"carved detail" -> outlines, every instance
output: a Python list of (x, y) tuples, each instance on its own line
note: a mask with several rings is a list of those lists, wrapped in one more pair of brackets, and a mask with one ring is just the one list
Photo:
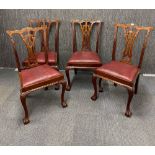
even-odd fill
[(82, 34), (82, 46), (81, 50), (91, 50), (90, 43), (90, 39), (93, 25), (96, 24), (98, 24), (97, 36), (96, 40), (97, 38), (96, 43), (96, 52), (98, 52), (98, 50), (99, 44), (98, 46), (99, 40), (98, 42), (99, 38), (100, 30), (101, 26), (101, 22), (99, 21), (90, 21), (84, 20), (80, 21), (78, 20), (74, 20), (73, 22), (72, 20), (73, 28), (73, 51), (74, 53), (77, 49), (76, 48), (76, 35), (75, 24), (79, 24), (80, 26), (80, 27)]
[(117, 39), (118, 28), (122, 28), (124, 33), (125, 43), (125, 48), (123, 50), (123, 55), (121, 61), (121, 62), (128, 63), (132, 63), (132, 53), (134, 44), (137, 37), (141, 30), (142, 31), (146, 31), (145, 37), (144, 39), (143, 46), (141, 50), (141, 53), (138, 67), (140, 68), (142, 63), (144, 53), (147, 43), (150, 33), (153, 29), (153, 27), (147, 27), (137, 26), (133, 24), (115, 24), (114, 42), (113, 46), (112, 59), (115, 60), (115, 53), (116, 49)]
[[(57, 48), (58, 44), (57, 46), (58, 42), (58, 27), (59, 21), (57, 20), (41, 19), (29, 19), (28, 22), (30, 27), (36, 27), (47, 26), (46, 35), (47, 39), (46, 37), (46, 42), (47, 50), (49, 50), (49, 36), (52, 25), (53, 24), (57, 25), (56, 26), (55, 35), (55, 51), (59, 52), (58, 51), (58, 46)], [(44, 33), (40, 32), (41, 36), (41, 51), (44, 51), (45, 50), (44, 39), (43, 34)]]
[(140, 31), (134, 28), (133, 30), (131, 26), (131, 29), (129, 29), (126, 27), (124, 27), (123, 30), (124, 30), (125, 44), (125, 50), (124, 48), (123, 53), (122, 60), (120, 61), (127, 63), (131, 63), (132, 57), (132, 52), (135, 41), (139, 32)]
[(84, 21), (80, 23), (80, 26), (82, 34), (82, 50), (90, 50), (91, 49), (90, 44), (90, 38), (92, 27), (94, 23), (95, 22)]
[[(8, 35), (10, 36), (13, 46), (15, 46), (15, 41), (13, 40), (13, 36), (16, 34), (20, 36), (22, 39), (27, 49), (28, 55), (28, 67), (32, 67), (38, 65), (38, 63), (36, 59), (35, 52), (35, 43), (37, 31), (38, 32), (40, 31), (45, 32), (47, 28), (46, 26), (43, 27), (32, 28), (30, 27), (26, 27), (20, 30), (8, 31), (7, 32)], [(45, 35), (44, 37), (46, 37)]]

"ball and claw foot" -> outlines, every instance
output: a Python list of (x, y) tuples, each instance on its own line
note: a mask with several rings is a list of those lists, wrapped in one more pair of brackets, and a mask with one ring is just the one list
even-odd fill
[(64, 101), (62, 104), (63, 109), (64, 108), (68, 107), (67, 103)]
[(90, 98), (94, 101), (98, 98), (96, 97), (98, 96), (94, 95)]
[(130, 111), (126, 111), (125, 114), (126, 117), (131, 117), (132, 116), (132, 112)]
[(30, 122), (30, 120), (28, 118), (24, 118), (23, 121), (24, 125), (31, 123)]
[(72, 88), (68, 85), (67, 84), (66, 91), (70, 91), (71, 89)]

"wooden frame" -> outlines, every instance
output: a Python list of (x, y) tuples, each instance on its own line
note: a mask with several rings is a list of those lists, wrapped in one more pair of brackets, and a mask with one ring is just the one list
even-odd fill
[[(64, 99), (64, 95), (66, 87), (66, 82), (65, 82), (63, 74), (60, 73), (60, 76), (54, 79), (50, 79), (43, 81), (42, 81), (39, 83), (32, 84), (30, 87), (26, 88), (23, 87), (22, 82), (21, 73), (26, 70), (30, 70), (34, 68), (39, 66), (43, 66), (44, 65), (39, 65), (37, 61), (36, 62), (35, 51), (35, 45), (36, 35), (39, 31), (40, 32), (43, 34), (45, 49), (45, 53), (44, 51), (45, 56), (46, 64), (48, 64), (48, 58), (46, 42), (46, 36), (47, 26), (44, 25), (40, 27), (31, 28), (33, 27), (27, 27), (20, 30), (7, 31), (7, 33), (9, 36), (13, 47), (13, 51), (15, 56), (16, 61), (16, 65), (18, 69), (20, 81), (21, 83), (20, 97), (21, 101), (25, 114), (25, 116), (23, 120), (24, 124), (28, 124), (30, 122), (29, 118), (28, 111), (26, 104), (26, 97), (30, 92), (43, 88), (47, 88), (48, 86), (60, 84), (62, 85), (61, 101), (62, 107), (67, 107), (67, 105)], [(16, 43), (14, 39), (14, 35), (19, 35), (24, 43), (27, 49), (28, 55), (28, 66), (24, 67), (25, 68), (21, 67), (19, 57), (16, 48)], [(49, 68), (52, 70), (55, 70), (51, 68)]]
[(117, 36), (118, 30), (119, 28), (123, 29), (125, 40), (125, 47), (123, 51), (123, 55), (121, 60), (120, 61), (124, 63), (126, 63), (132, 65), (132, 50), (136, 39), (138, 35), (141, 31), (145, 31), (146, 33), (144, 39), (143, 45), (142, 47), (138, 65), (137, 66), (138, 71), (134, 81), (130, 82), (126, 82), (126, 81), (119, 79), (119, 81), (116, 77), (103, 73), (102, 76), (98, 74), (97, 70), (96, 69), (93, 75), (92, 80), (92, 81), (94, 89), (94, 93), (91, 99), (95, 101), (97, 98), (97, 84), (96, 82), (97, 78), (98, 78), (111, 81), (114, 83), (114, 86), (117, 86), (117, 84), (124, 86), (128, 91), (128, 101), (127, 103), (125, 115), (128, 117), (131, 117), (132, 113), (130, 107), (131, 101), (133, 97), (134, 93), (137, 94), (139, 78), (140, 74), (140, 70), (141, 68), (144, 55), (144, 54), (147, 44), (150, 34), (150, 33), (153, 29), (153, 27), (149, 27), (137, 26), (133, 24), (115, 24), (114, 37), (113, 49), (112, 54), (112, 61), (115, 61), (115, 56), (117, 44)]
[[(72, 22), (71, 20), (72, 34), (72, 53), (75, 53), (77, 51), (76, 34), (76, 25), (80, 25), (80, 27), (82, 35), (82, 46), (81, 51), (92, 51), (91, 49), (90, 40), (92, 28), (96, 25), (97, 26), (96, 41), (96, 47), (95, 51), (98, 55), (99, 47), (99, 39), (102, 23), (102, 22), (98, 20), (99, 21), (83, 20), (73, 20)], [(66, 90), (69, 91), (70, 91), (71, 87), (71, 85), (69, 71), (74, 68), (75, 74), (77, 74), (77, 70), (80, 69), (88, 70), (89, 69), (93, 70), (101, 65), (91, 66), (89, 63), (85, 65), (81, 65), (79, 62), (79, 65), (69, 65), (67, 64), (65, 72), (67, 77), (68, 83)]]

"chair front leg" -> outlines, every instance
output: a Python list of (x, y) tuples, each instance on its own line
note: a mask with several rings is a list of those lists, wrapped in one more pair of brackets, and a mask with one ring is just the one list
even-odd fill
[(65, 81), (63, 81), (62, 83), (61, 81), (62, 87), (61, 100), (61, 104), (63, 108), (67, 107), (68, 106), (64, 99), (65, 89), (66, 91), (66, 85), (67, 85)]
[(131, 100), (132, 100), (134, 94), (134, 90), (132, 89), (128, 89), (128, 100), (126, 108), (125, 116), (130, 117), (132, 116), (132, 113), (130, 109)]
[(20, 98), (21, 102), (24, 110), (25, 116), (23, 120), (23, 122), (25, 125), (29, 123), (30, 122), (29, 117), (28, 111), (26, 103), (26, 95), (22, 95), (21, 93)]
[(140, 75), (139, 74), (136, 80), (135, 87), (135, 94), (137, 94), (138, 89), (139, 79)]
[(102, 78), (99, 78), (99, 92), (103, 92), (102, 82)]
[(91, 98), (94, 102), (97, 98), (97, 81), (96, 83), (97, 77), (96, 76), (92, 76), (92, 81), (94, 89), (94, 93), (92, 97)]
[(67, 69), (65, 70), (68, 83), (67, 87), (66, 88), (67, 91), (70, 91), (71, 87), (70, 77), (69, 72), (70, 69), (69, 68), (65, 68)]

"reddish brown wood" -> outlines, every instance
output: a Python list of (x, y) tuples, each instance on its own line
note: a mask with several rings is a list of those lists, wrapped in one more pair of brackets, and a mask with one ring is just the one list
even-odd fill
[(20, 95), (20, 99), (24, 110), (25, 116), (23, 120), (23, 122), (25, 125), (29, 123), (30, 122), (29, 117), (28, 110), (26, 104), (26, 95)]
[(92, 77), (92, 81), (94, 89), (94, 93), (92, 97), (91, 98), (94, 102), (97, 98), (97, 81), (96, 83), (97, 77), (93, 76)]
[[(99, 39), (102, 22), (101, 21), (97, 21), (81, 20), (74, 20), (71, 22), (72, 30), (72, 49), (73, 55), (70, 57), (72, 58), (75, 53), (78, 52), (84, 51), (85, 52), (94, 52), (98, 53), (99, 49)], [(87, 61), (85, 64), (81, 64), (80, 62), (74, 65), (75, 64), (69, 64), (69, 62), (67, 63), (66, 70), (66, 74), (68, 82), (67, 89), (65, 89), (69, 91), (71, 88), (71, 84), (70, 80), (69, 71), (72, 69), (74, 69), (76, 75), (78, 69), (80, 69), (93, 70), (101, 65), (101, 61), (100, 60), (100, 64), (94, 64), (91, 62), (87, 63)], [(80, 27), (81, 32), (82, 36), (82, 46), (80, 50), (77, 49), (76, 36), (76, 26), (79, 25)], [(94, 50), (91, 49), (90, 38), (91, 40), (91, 33), (93, 28), (94, 28), (98, 29), (96, 31), (96, 49)]]
[[(48, 26), (44, 25), (40, 27), (31, 28), (33, 27), (27, 27), (20, 30), (6, 31), (9, 36), (11, 40), (12, 46), (13, 44), (13, 49), (15, 56), (16, 62), (18, 69), (19, 73), (19, 77), (21, 85), (20, 97), (21, 101), (25, 114), (23, 121), (24, 124), (28, 124), (30, 122), (29, 118), (28, 111), (26, 104), (26, 97), (30, 92), (43, 88), (48, 90), (48, 86), (55, 85), (59, 86), (59, 84), (62, 84), (61, 103), (63, 107), (67, 107), (67, 105), (65, 101), (64, 100), (64, 95), (66, 87), (66, 83), (64, 80), (64, 75), (59, 72), (58, 70), (54, 69), (48, 65), (48, 58), (46, 42), (46, 35), (47, 27)], [(41, 65), (36, 61), (35, 46), (36, 34), (41, 31), (41, 34), (42, 32), (45, 48), (44, 55), (46, 59), (46, 64)], [(16, 48), (16, 43), (14, 39), (14, 35), (19, 35), (24, 43), (27, 49), (28, 57), (28, 66), (24, 67), (21, 67), (19, 57)], [(38, 78), (37, 74), (38, 75), (40, 76)]]
[(125, 116), (130, 117), (132, 116), (132, 113), (130, 109), (131, 100), (132, 100), (134, 92), (133, 90), (128, 89), (128, 100), (126, 108)]
[[(93, 79), (100, 78), (111, 81), (114, 83), (114, 86), (117, 86), (117, 84), (121, 85), (127, 88), (128, 89), (128, 93), (129, 95), (127, 104), (126, 109), (125, 115), (128, 117), (129, 117), (133, 114), (132, 113), (130, 109), (131, 100), (132, 100), (134, 93), (137, 94), (138, 84), (141, 66), (142, 64), (144, 54), (150, 34), (150, 33), (153, 29), (153, 27), (147, 27), (137, 26), (133, 24), (115, 24), (114, 36), (114, 40), (112, 54), (112, 62), (118, 62), (120, 61), (115, 60), (115, 55), (117, 46), (118, 30), (120, 28), (123, 30), (124, 34), (125, 41), (125, 45), (124, 48), (122, 52), (123, 54), (121, 60), (120, 59), (121, 64), (123, 63), (130, 64), (128, 65), (132, 66), (132, 54), (135, 42), (137, 40), (137, 36), (143, 31), (145, 31), (145, 35), (143, 45), (141, 51), (140, 57), (139, 59), (139, 63), (136, 68), (137, 70), (136, 76), (135, 76), (133, 81), (130, 82), (120, 78), (115, 77), (117, 73), (116, 73), (112, 75), (112, 69), (110, 69), (110, 72), (104, 72), (104, 66), (108, 64), (103, 65), (103, 66), (96, 69), (93, 75)], [(93, 83), (95, 95), (94, 94), (91, 98), (93, 101), (95, 97), (96, 99), (96, 92), (97, 88), (95, 80), (94, 79)], [(102, 68), (102, 74), (99, 70), (99, 68)], [(126, 70), (123, 67), (119, 69), (122, 70)], [(111, 63), (111, 62), (109, 63), (110, 65)], [(99, 86), (100, 88), (100, 83)], [(135, 89), (135, 93), (134, 91)]]

